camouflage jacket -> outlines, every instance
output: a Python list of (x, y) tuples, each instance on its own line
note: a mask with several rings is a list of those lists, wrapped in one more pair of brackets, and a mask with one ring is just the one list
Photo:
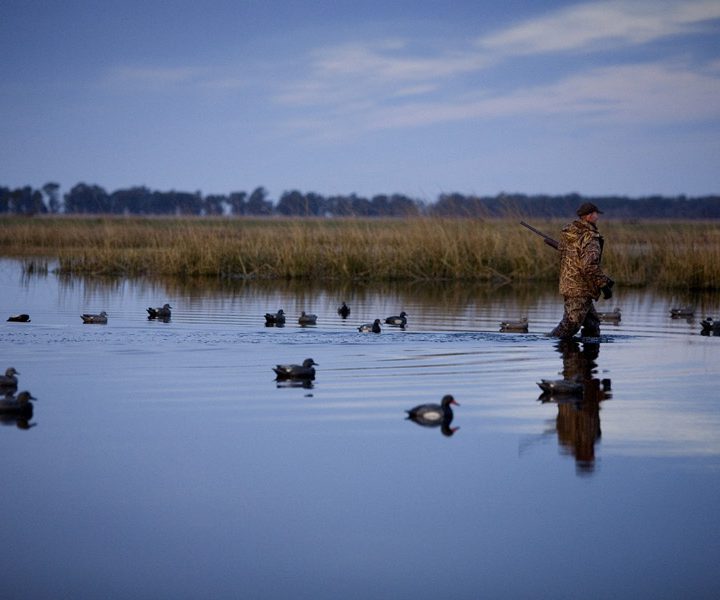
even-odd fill
[(595, 225), (582, 220), (575, 220), (563, 228), (559, 244), (561, 259), (559, 289), (562, 296), (579, 297), (591, 297), (596, 300), (599, 298), (601, 289), (608, 281), (608, 277), (604, 274), (600, 265), (604, 241)]

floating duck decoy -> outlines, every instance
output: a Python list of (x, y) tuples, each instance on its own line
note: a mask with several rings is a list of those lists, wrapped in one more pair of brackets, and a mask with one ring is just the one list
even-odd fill
[(14, 367), (10, 367), (6, 370), (4, 375), (0, 375), (0, 390), (5, 391), (3, 392), (17, 389), (18, 381), (16, 375), (20, 374)]
[(103, 310), (100, 314), (82, 314), (81, 318), (84, 324), (107, 324), (107, 320), (108, 314)]
[(419, 405), (409, 410), (404, 411), (409, 415), (405, 418), (425, 427), (435, 427), (440, 426), (444, 435), (451, 436), (459, 427), (451, 428), (450, 425), (454, 416), (451, 405), (459, 406), (452, 395), (448, 394), (443, 397), (440, 404), (431, 403)]
[(520, 319), (515, 321), (511, 320), (502, 321), (500, 324), (500, 332), (511, 332), (528, 333), (528, 321), (527, 317), (523, 317)]
[(373, 323), (367, 323), (362, 325), (358, 327), (358, 331), (364, 333), (381, 333), (380, 319), (375, 319)]
[(28, 391), (22, 391), (17, 396), (7, 395), (4, 398), (0, 399), (0, 414), (5, 415), (10, 415), (21, 416), (27, 418), (31, 418), (33, 411), (33, 406), (30, 400), (36, 400)]
[(612, 311), (606, 312), (598, 312), (597, 314), (601, 321), (618, 323), (621, 319), (621, 312), (620, 308), (616, 308)]
[(279, 309), (276, 313), (266, 313), (265, 316), (266, 326), (279, 325), (284, 325), (286, 320), (285, 314), (283, 309)]
[(154, 308), (150, 307), (146, 309), (148, 313), (148, 319), (152, 319), (169, 320), (171, 317), (171, 311), (172, 307), (166, 302), (162, 307), (158, 308)]
[(308, 314), (304, 311), (302, 311), (300, 316), (298, 319), (298, 323), (303, 326), (308, 325), (315, 325), (317, 322), (317, 315), (313, 314)]
[(540, 387), (544, 394), (555, 396), (582, 396), (584, 387), (582, 382), (577, 380), (564, 379), (558, 380), (551, 380), (543, 379), (536, 384)]
[(702, 331), (701, 329), (701, 334), (706, 335), (720, 335), (720, 321), (717, 321), (710, 317), (707, 317), (701, 321)]
[(670, 316), (674, 318), (685, 318), (694, 316), (695, 310), (693, 307), (686, 306), (688, 307), (679, 307), (670, 309)]
[(399, 316), (390, 316), (385, 319), (385, 323), (395, 326), (405, 327), (407, 323), (407, 313), (404, 311), (402, 311)]
[(19, 315), (14, 315), (10, 316), (7, 320), (9, 322), (20, 322), (24, 323), (26, 322), (30, 322), (30, 316), (27, 314), (17, 314)]
[(344, 319), (348, 317), (351, 311), (351, 310), (346, 304), (346, 302), (343, 302), (341, 306), (339, 307), (337, 311), (340, 316)]
[(319, 366), (312, 358), (308, 358), (303, 361), (302, 365), (292, 364), (283, 365), (279, 364), (274, 367), (273, 370), (276, 374), (278, 379), (309, 379), (311, 380), (315, 378), (315, 371), (314, 366)]

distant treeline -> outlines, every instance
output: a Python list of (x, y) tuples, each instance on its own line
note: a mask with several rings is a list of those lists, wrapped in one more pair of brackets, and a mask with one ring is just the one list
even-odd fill
[(0, 214), (27, 215), (43, 214), (166, 215), (211, 216), (216, 215), (347, 217), (393, 217), (426, 216), (486, 218), (516, 216), (547, 218), (567, 218), (583, 202), (590, 201), (601, 207), (607, 217), (625, 219), (645, 218), (664, 219), (720, 219), (720, 195), (689, 198), (683, 195), (675, 197), (655, 196), (632, 198), (621, 196), (585, 196), (575, 193), (563, 195), (533, 195), (501, 193), (495, 196), (479, 196), (456, 193), (440, 194), (434, 202), (426, 202), (400, 194), (378, 195), (368, 198), (354, 194), (327, 196), (312, 192), (286, 191), (276, 200), (271, 200), (265, 187), (258, 187), (250, 193), (241, 191), (218, 195), (204, 195), (200, 192), (154, 191), (142, 186), (108, 192), (100, 186), (80, 183), (61, 196), (59, 183), (47, 183), (40, 190), (27, 186), (15, 189), (0, 186)]

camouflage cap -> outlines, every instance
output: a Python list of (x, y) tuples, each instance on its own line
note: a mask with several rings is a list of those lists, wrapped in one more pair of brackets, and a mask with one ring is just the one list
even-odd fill
[(589, 202), (585, 202), (577, 209), (576, 214), (580, 217), (590, 214), (594, 212), (601, 214), (604, 213), (594, 204)]

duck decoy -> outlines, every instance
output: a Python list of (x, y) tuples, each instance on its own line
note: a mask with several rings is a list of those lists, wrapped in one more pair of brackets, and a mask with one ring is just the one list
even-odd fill
[(103, 310), (100, 314), (90, 314), (86, 313), (81, 315), (81, 320), (82, 318), (84, 324), (107, 324), (107, 320), (108, 314)]
[(505, 320), (500, 323), (500, 332), (513, 332), (528, 333), (528, 317), (523, 317), (518, 320)]
[(582, 382), (577, 380), (564, 379), (558, 380), (551, 380), (543, 379), (536, 384), (541, 388), (543, 394), (557, 396), (582, 396), (584, 387)]
[(16, 375), (20, 374), (14, 367), (10, 367), (6, 370), (4, 375), (0, 375), (0, 390), (6, 391), (13, 390), (17, 389), (18, 381)]
[(720, 335), (720, 321), (717, 321), (710, 317), (707, 317), (701, 321), (702, 331), (701, 329), (701, 334), (706, 335)]
[(284, 365), (280, 364), (276, 365), (273, 370), (276, 374), (278, 379), (307, 379), (311, 380), (315, 378), (315, 371), (314, 366), (319, 366), (312, 358), (308, 358), (303, 361), (302, 365), (292, 364), (288, 364)]
[(454, 416), (451, 405), (459, 406), (452, 395), (448, 394), (443, 397), (440, 404), (433, 403), (423, 404), (406, 411), (408, 419), (420, 425), (428, 427), (435, 427), (440, 426), (444, 435), (452, 435), (459, 427), (451, 428), (450, 425)]
[(279, 309), (276, 313), (266, 313), (265, 316), (266, 326), (279, 325), (284, 325), (286, 320), (285, 314), (283, 309)]
[(358, 331), (364, 333), (370, 333), (368, 332), (377, 333), (381, 333), (380, 319), (375, 319), (373, 323), (367, 323), (362, 325), (358, 327)]
[(10, 316), (7, 320), (9, 322), (23, 322), (21, 323), (29, 322), (31, 321), (30, 316), (27, 314), (17, 314), (19, 315), (14, 315)]
[(340, 316), (344, 319), (348, 317), (351, 311), (351, 310), (346, 304), (346, 302), (342, 302), (342, 304), (338, 309), (337, 311)]
[(298, 322), (301, 326), (310, 325), (315, 325), (317, 322), (317, 315), (313, 314), (308, 314), (304, 311), (302, 311), (300, 317), (298, 318)]
[(166, 302), (161, 308), (155, 308), (149, 307), (146, 309), (148, 313), (148, 319), (154, 319), (169, 320), (171, 317), (171, 311), (172, 307)]
[(670, 309), (670, 316), (673, 318), (682, 318), (693, 317), (695, 312), (695, 308), (688, 306), (684, 307), (678, 307)]
[(621, 311), (619, 307), (616, 307), (613, 311), (607, 312), (598, 312), (597, 314), (601, 321), (608, 322), (618, 323), (621, 319)]
[(23, 391), (16, 395), (18, 396), (8, 395), (1, 399), (0, 400), (0, 414), (5, 415), (14, 415), (29, 418), (32, 416), (33, 410), (33, 406), (30, 400), (37, 400), (27, 391)]
[(401, 311), (399, 316), (391, 316), (386, 318), (384, 323), (396, 326), (405, 327), (407, 323), (407, 314), (405, 311)]

